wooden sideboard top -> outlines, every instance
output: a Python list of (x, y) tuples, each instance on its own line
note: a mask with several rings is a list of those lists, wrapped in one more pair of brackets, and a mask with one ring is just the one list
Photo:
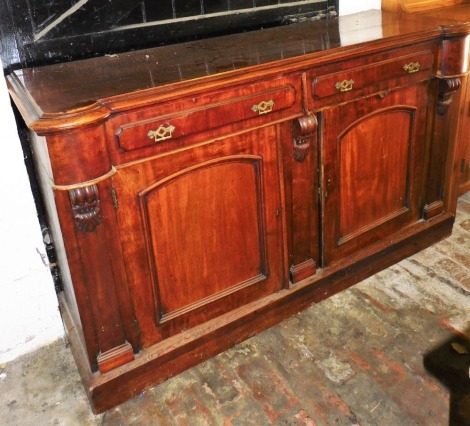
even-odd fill
[(440, 21), (413, 15), (402, 16), (378, 10), (373, 10), (330, 20), (321, 20), (154, 48), (72, 62), (15, 71), (8, 78), (10, 92), (28, 125), (37, 130), (66, 128), (69, 122), (80, 120), (95, 121), (114, 110), (124, 109), (150, 98), (183, 89), (209, 84), (213, 85), (231, 79), (243, 81), (247, 76), (248, 67), (251, 78), (262, 72), (264, 77), (272, 71), (273, 75), (299, 62), (313, 60), (317, 63), (346, 59), (359, 53), (382, 49), (397, 44), (417, 41), (439, 36), (442, 31)]

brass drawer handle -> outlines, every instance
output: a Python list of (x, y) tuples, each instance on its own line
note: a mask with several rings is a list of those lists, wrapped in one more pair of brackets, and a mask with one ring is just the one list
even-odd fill
[(268, 100), (270, 101), (262, 101), (261, 103), (253, 105), (251, 109), (252, 109), (253, 112), (258, 112), (259, 114), (260, 115), (270, 113), (273, 109), (274, 105), (274, 101), (272, 100)]
[(335, 88), (339, 90), (341, 91), (339, 92), (345, 92), (353, 90), (354, 80), (350, 79), (352, 80), (343, 80), (342, 82), (338, 82), (335, 84)]
[(172, 124), (167, 126), (162, 125), (156, 130), (150, 130), (147, 135), (151, 140), (152, 138), (155, 142), (162, 141), (168, 139), (170, 139), (175, 128)]
[(411, 74), (412, 73), (418, 72), (420, 68), (420, 63), (418, 62), (410, 62), (410, 63), (403, 66), (403, 69), (409, 73)]

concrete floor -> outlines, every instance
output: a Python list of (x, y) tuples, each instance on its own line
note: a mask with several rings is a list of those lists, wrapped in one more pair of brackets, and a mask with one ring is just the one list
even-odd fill
[(470, 341), (470, 192), (460, 199), (457, 222), (453, 236), (337, 295), (256, 336), (106, 413), (96, 416), (91, 412), (69, 349), (62, 341), (0, 367), (0, 425), (251, 425), (378, 425), (395, 426), (418, 425), (470, 425), (470, 354)]

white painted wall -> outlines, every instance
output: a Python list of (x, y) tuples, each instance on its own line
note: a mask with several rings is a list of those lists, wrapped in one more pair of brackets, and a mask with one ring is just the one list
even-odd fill
[(0, 364), (63, 337), (63, 328), (58, 309), (58, 305), (53, 283), (47, 264), (47, 260), (27, 174), (23, 159), (23, 155), (7, 90), (5, 80), (0, 77), (0, 119), (2, 132), (0, 140), (1, 145), (0, 164)]
[(339, 12), (340, 16), (346, 15), (363, 11), (373, 9), (381, 9), (381, 0), (340, 0), (339, 5)]
[[(0, 77), (0, 111), (2, 135), (0, 139), (1, 146), (0, 165), (0, 346), (0, 364), (63, 337), (63, 328), (58, 309), (53, 283), (48, 268), (35, 208), (24, 163), (23, 156), (4, 79)], [(345, 15), (371, 9), (380, 9), (380, 0), (340, 0), (340, 14)]]

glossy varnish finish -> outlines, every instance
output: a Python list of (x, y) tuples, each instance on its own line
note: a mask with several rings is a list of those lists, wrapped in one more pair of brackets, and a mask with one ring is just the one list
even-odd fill
[(323, 192), (325, 221), (324, 250), (325, 264), (352, 253), (364, 246), (402, 228), (407, 224), (418, 221), (420, 217), (419, 206), (422, 184), (425, 132), (425, 128), (418, 124), (426, 122), (426, 86), (420, 85), (367, 99), (363, 99), (326, 110), (324, 116), (325, 129), (323, 166), (325, 171)]
[(450, 102), (460, 87), (460, 76), (445, 74), (452, 69), (467, 70), (461, 47), (469, 37), (470, 27), (462, 24), (443, 28), (429, 19), (402, 17), (375, 11), (333, 21), (315, 22), (90, 60), (17, 72), (8, 78), (11, 94), (33, 132), (38, 171), (47, 190), (51, 217), (57, 216), (55, 232), (66, 272), (62, 309), (80, 369), (94, 409), (100, 412), (318, 301), (333, 294), (451, 233), (455, 209), (455, 132), (446, 126), (458, 117)]
[[(177, 88), (184, 86), (187, 90), (195, 85), (212, 83), (211, 87), (230, 78), (246, 76), (246, 69), (251, 68), (249, 80), (255, 72), (278, 75), (279, 70), (290, 70), (292, 65), (314, 60), (318, 63), (331, 63), (335, 58), (341, 62), (346, 57), (355, 57), (359, 43), (370, 42), (365, 51), (376, 50), (395, 44), (394, 38), (404, 43), (441, 34), (437, 27), (429, 24), (429, 20), (414, 16), (402, 18), (392, 14), (367, 12), (341, 19), (342, 35), (337, 20), (311, 22), (216, 38), (132, 52), (51, 66), (15, 71), (15, 75), (36, 105), (34, 112), (40, 115), (45, 125), (50, 124), (46, 119), (64, 120), (63, 114), (67, 112), (70, 118), (84, 113), (81, 109), (86, 108), (89, 117), (96, 103), (107, 105), (109, 109), (129, 108), (137, 103), (156, 96), (178, 97)], [(34, 127), (44, 127), (39, 122)], [(387, 34), (387, 39), (382, 38), (383, 34)], [(74, 85), (70, 84), (72, 78)]]
[(281, 213), (282, 206), (276, 144), (268, 142), (277, 140), (282, 131), (278, 126), (271, 126), (241, 135), (121, 168), (112, 179), (120, 204), (117, 213), (124, 257), (135, 261), (126, 263), (128, 282), (138, 307), (136, 311), (143, 346), (147, 347), (157, 341), (279, 290), (285, 285), (283, 266), (283, 235)]
[[(460, 123), (458, 127), (457, 133), (460, 155), (458, 166), (460, 175), (459, 194), (463, 194), (470, 190), (470, 80), (466, 77), (462, 77), (462, 88), (460, 96)], [(413, 12), (419, 15), (428, 17), (432, 19), (438, 15), (441, 22), (470, 22), (470, 2), (467, 0), (450, 0), (447, 2), (436, 2), (423, 0), (417, 3)], [(385, 10), (392, 10), (399, 7), (399, 1), (395, 0), (383, 0), (382, 5)], [(467, 60), (470, 61), (470, 46), (467, 45), (462, 48), (467, 51)], [(454, 72), (457, 76), (460, 70), (455, 70)], [(402, 12), (409, 12), (406, 8)], [(427, 10), (432, 9), (432, 12)]]

